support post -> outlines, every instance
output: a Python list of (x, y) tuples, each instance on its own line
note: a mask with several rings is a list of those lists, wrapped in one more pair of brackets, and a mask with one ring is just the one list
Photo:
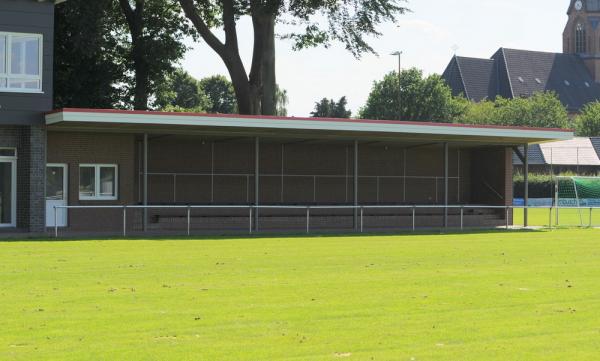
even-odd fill
[(146, 207), (148, 206), (148, 134), (146, 132), (143, 139), (143, 203), (144, 207), (143, 212), (143, 231), (145, 232), (147, 231), (148, 217), (148, 211)]
[(306, 232), (307, 234), (310, 233), (310, 207), (307, 207), (306, 210)]
[(260, 156), (260, 141), (259, 137), (255, 137), (255, 202), (254, 200), (255, 206), (255, 217), (254, 215), (255, 230), (258, 231), (259, 229), (259, 203), (260, 197), (259, 193), (260, 185), (259, 180), (260, 182), (260, 175), (259, 171), (260, 163), (259, 154)]
[(525, 143), (524, 148), (524, 227), (528, 227), (528, 218), (529, 196), (529, 155), (528, 151), (529, 149), (529, 145)]
[(354, 185), (354, 195), (353, 199), (354, 203), (354, 224), (355, 230), (358, 230), (359, 223), (358, 222), (358, 165), (358, 161), (359, 147), (358, 142), (356, 139), (354, 142), (354, 173), (353, 177)]
[(187, 208), (187, 235), (190, 236), (191, 232), (191, 208), (189, 205)]
[(252, 234), (253, 228), (253, 209), (251, 205), (249, 208), (249, 234)]
[(555, 224), (558, 228), (559, 224), (559, 179), (560, 178), (556, 177), (555, 186), (555, 200), (554, 204), (556, 215), (555, 214), (556, 222)]
[(249, 218), (249, 231), (248, 233), (252, 234), (252, 206), (250, 206), (249, 215), (248, 220)]
[(127, 231), (126, 233), (127, 221), (127, 206), (123, 206), (123, 237), (126, 237)]
[(57, 217), (58, 219), (57, 212), (57, 208), (58, 207), (54, 206), (54, 223), (55, 233), (55, 237), (58, 238), (58, 228)]
[(363, 233), (364, 227), (364, 211), (362, 207), (360, 209), (360, 232)]
[(444, 227), (447, 228), (449, 224), (448, 221), (448, 216), (449, 194), (449, 145), (446, 141), (444, 144)]
[(461, 206), (460, 211), (460, 226), (461, 230), (464, 230), (464, 207)]
[(416, 230), (416, 208), (414, 205), (412, 208), (412, 229), (414, 233)]

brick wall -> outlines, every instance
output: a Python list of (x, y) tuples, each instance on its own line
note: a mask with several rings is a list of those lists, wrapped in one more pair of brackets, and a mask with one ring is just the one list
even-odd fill
[(33, 232), (43, 232), (45, 228), (45, 169), (46, 159), (45, 146), (46, 136), (44, 126), (0, 126), (0, 147), (9, 147), (17, 149), (17, 207), (16, 221), (18, 230)]
[[(471, 189), (472, 193), (471, 204), (479, 204), (503, 206), (510, 206), (513, 202), (513, 174), (512, 149), (504, 147), (485, 147), (487, 148), (473, 149), (471, 152), (472, 165), (471, 180)], [(509, 214), (509, 223), (512, 223), (512, 210)], [(502, 213), (504, 218), (506, 213)]]
[[(187, 136), (150, 136), (149, 147), (149, 178), (149, 204), (254, 204), (254, 140), (250, 139), (221, 140)], [(49, 132), (48, 137), (48, 162), (69, 164), (69, 205), (113, 205), (136, 204), (141, 203), (140, 173), (142, 169), (142, 140), (140, 135), (61, 132)], [(260, 145), (261, 204), (353, 204), (353, 144), (332, 144), (304, 142), (290, 142), (286, 144), (264, 140)], [(359, 204), (443, 204), (443, 149), (441, 145), (412, 148), (364, 144), (359, 147)], [(460, 177), (449, 181), (449, 204), (509, 204), (512, 200), (512, 158), (509, 149), (498, 147), (469, 149), (449, 149), (450, 177)], [(106, 163), (119, 165), (119, 199), (115, 201), (82, 201), (78, 200), (79, 168), (80, 163)], [(122, 226), (122, 209), (112, 210), (69, 210), (70, 229), (119, 231)], [(151, 223), (161, 227), (185, 217), (185, 210), (161, 210), (149, 212)], [(211, 215), (219, 225), (233, 220), (224, 210), (211, 210)], [(141, 222), (141, 212), (132, 210), (128, 216), (132, 227), (139, 229)], [(495, 189), (503, 196), (501, 200), (494, 198), (484, 183)], [(398, 215), (385, 213), (376, 217), (397, 221)], [(286, 217), (291, 216), (276, 211), (273, 217)], [(198, 222), (208, 216), (198, 214), (194, 221)], [(240, 224), (245, 225), (245, 215), (241, 215)], [(473, 215), (475, 225), (479, 216)]]
[[(135, 190), (136, 185), (135, 168), (135, 136), (129, 134), (87, 133), (65, 132), (48, 132), (48, 163), (62, 163), (68, 165), (68, 197), (69, 205), (130, 205), (136, 203)], [(116, 164), (118, 168), (118, 199), (114, 201), (85, 201), (79, 200), (79, 164)], [(68, 221), (71, 229), (90, 229), (97, 230), (104, 229), (108, 230), (119, 229), (122, 223), (122, 211), (118, 210), (69, 210), (69, 217)]]
[[(182, 203), (203, 204), (207, 203), (226, 204), (243, 204), (254, 203), (254, 143), (252, 139), (229, 141), (216, 141), (194, 137), (167, 136), (151, 138), (149, 142), (149, 172), (154, 174), (149, 177), (149, 202), (157, 204)], [(260, 145), (260, 204), (353, 204), (354, 149), (351, 144), (330, 144), (303, 142), (291, 142), (284, 144), (263, 140)], [(359, 146), (359, 204), (396, 204), (400, 203), (443, 204), (443, 147), (433, 146), (406, 149), (399, 146), (379, 146), (364, 144)], [(451, 148), (449, 157), (450, 177), (461, 177), (460, 183), (457, 179), (449, 179), (449, 203), (469, 203), (470, 151)], [(176, 177), (172, 173), (180, 173)]]

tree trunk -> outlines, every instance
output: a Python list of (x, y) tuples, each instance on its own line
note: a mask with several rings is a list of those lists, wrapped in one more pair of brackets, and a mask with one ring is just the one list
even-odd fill
[(247, 75), (241, 59), (236, 59), (236, 55), (231, 55), (227, 56), (222, 56), (222, 57), (230, 75), (236, 98), (238, 109), (238, 113), (241, 114), (250, 115), (259, 114), (255, 106), (252, 101), (253, 95), (252, 97), (253, 91), (249, 83)]
[(261, 75), (262, 75), (261, 80), (262, 89), (261, 96), (261, 113), (264, 115), (277, 115), (276, 84), (275, 44), (275, 15), (271, 14), (261, 16), (262, 30), (261, 36), (263, 49), (262, 48)]
[(135, 78), (134, 99), (133, 104), (135, 110), (148, 110), (148, 102), (149, 98), (148, 91), (148, 71), (146, 62), (143, 40), (132, 38), (134, 67), (135, 73)]
[(133, 105), (135, 110), (148, 110), (148, 102), (149, 98), (148, 89), (149, 82), (148, 77), (148, 60), (145, 55), (145, 47), (143, 35), (144, 23), (143, 15), (144, 13), (145, 0), (135, 0), (136, 9), (132, 8), (128, 0), (120, 0), (119, 2), (126, 19), (132, 40), (132, 57), (134, 68), (134, 96)]
[(264, 7), (253, 5), (252, 15), (254, 32), (254, 43), (252, 65), (249, 75), (247, 74), (241, 58), (237, 44), (237, 37), (233, 3), (231, 0), (223, 1), (223, 22), (226, 38), (225, 43), (215, 36), (197, 10), (193, 0), (179, 0), (184, 12), (194, 25), (201, 36), (214, 51), (221, 57), (229, 72), (238, 104), (238, 110), (239, 114), (256, 115), (276, 115), (275, 41), (275, 16), (274, 9), (270, 11)]

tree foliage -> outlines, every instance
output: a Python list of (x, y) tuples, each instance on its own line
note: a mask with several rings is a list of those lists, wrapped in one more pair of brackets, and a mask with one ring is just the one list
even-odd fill
[(112, 108), (122, 106), (123, 90), (117, 85), (126, 81), (124, 76), (126, 69), (123, 59), (125, 51), (123, 45), (126, 35), (122, 28), (116, 27), (118, 10), (114, 0), (71, 0), (56, 6), (55, 15), (54, 107)]
[[(295, 50), (322, 45), (329, 46), (333, 41), (340, 42), (353, 54), (357, 57), (366, 52), (375, 52), (365, 39), (379, 34), (375, 27), (384, 21), (395, 21), (398, 15), (408, 11), (401, 5), (405, 0), (348, 0), (344, 1), (300, 0), (179, 0), (183, 10), (205, 42), (221, 57), (229, 72), (233, 84), (240, 113), (274, 115), (277, 111), (277, 95), (275, 65), (275, 26), (278, 22), (287, 24), (298, 30), (281, 36), (292, 40)], [(238, 44), (237, 23), (241, 17), (250, 17), (253, 26), (254, 40), (251, 66), (248, 72), (242, 61)], [(225, 33), (224, 41), (215, 35), (215, 30), (221, 30)]]
[(276, 111), (275, 115), (277, 116), (281, 116), (283, 117), (288, 115), (287, 107), (289, 103), (289, 100), (287, 90), (285, 89), (280, 88), (279, 85), (276, 85)]
[(397, 72), (392, 72), (386, 75), (383, 80), (374, 82), (372, 89), (366, 104), (360, 111), (360, 117), (367, 119), (398, 119), (410, 121), (450, 122), (461, 115), (468, 104), (466, 100), (453, 97), (450, 89), (439, 75), (432, 75), (424, 77), (421, 70), (414, 68), (402, 71), (399, 78)]
[(224, 75), (215, 75), (209, 77), (203, 78), (199, 83), (200, 88), (210, 101), (210, 107), (206, 110), (211, 113), (231, 114), (237, 112), (237, 105), (232, 83)]
[(186, 49), (183, 43), (183, 37), (191, 31), (176, 0), (99, 0), (93, 1), (71, 0), (56, 7), (55, 36), (55, 106), (60, 107), (68, 106), (109, 108), (114, 107), (145, 109), (149, 108), (149, 101), (155, 94), (159, 85), (174, 71), (176, 62), (182, 58)]
[(485, 124), (515, 126), (523, 126), (545, 128), (565, 128), (569, 127), (569, 119), (567, 111), (554, 92), (539, 92), (530, 97), (526, 98), (505, 99), (500, 97), (493, 101), (486, 101), (478, 103), (471, 103), (466, 109), (463, 115), (457, 118), (458, 122), (470, 124)]
[(592, 137), (596, 137), (600, 136), (600, 102), (594, 102), (586, 105), (582, 110), (581, 114), (576, 117), (575, 124), (575, 128), (578, 136)]
[(126, 89), (134, 109), (145, 110), (149, 108), (149, 99), (156, 91), (158, 86), (175, 70), (174, 64), (183, 57), (187, 48), (183, 43), (184, 36), (190, 34), (190, 29), (182, 14), (176, 0), (118, 0), (122, 14), (122, 18), (129, 32), (129, 41), (125, 59), (131, 74), (131, 78), (126, 84)]
[(312, 117), (333, 118), (350, 118), (352, 113), (351, 111), (346, 109), (347, 105), (347, 100), (345, 96), (343, 96), (337, 102), (333, 99), (322, 98), (320, 101), (315, 103), (315, 110), (311, 114)]
[(172, 111), (205, 112), (211, 112), (213, 105), (211, 100), (204, 91), (199, 81), (182, 69), (178, 69), (165, 80), (158, 88), (156, 96), (155, 105), (158, 109), (166, 111)]

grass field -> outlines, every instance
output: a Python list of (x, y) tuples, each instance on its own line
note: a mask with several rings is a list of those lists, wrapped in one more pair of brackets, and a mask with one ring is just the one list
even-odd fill
[(199, 360), (205, 361), (334, 360), (473, 360), (565, 361), (598, 359), (600, 347), (600, 230), (560, 230), (556, 231), (496, 232), (478, 234), (195, 240), (130, 240), (43, 242), (0, 242), (0, 360)]
[[(574, 209), (559, 209), (559, 214), (558, 225), (561, 227), (581, 227), (579, 226), (588, 227), (590, 224), (590, 213), (589, 209), (584, 209), (580, 210)], [(541, 226), (548, 227), (550, 220), (550, 216), (549, 209), (529, 209), (529, 226)], [(592, 212), (591, 223), (592, 227), (600, 227), (600, 210), (595, 208)], [(514, 209), (514, 225), (523, 225), (523, 209)], [(555, 210), (552, 210), (552, 218), (553, 226), (557, 225)]]

